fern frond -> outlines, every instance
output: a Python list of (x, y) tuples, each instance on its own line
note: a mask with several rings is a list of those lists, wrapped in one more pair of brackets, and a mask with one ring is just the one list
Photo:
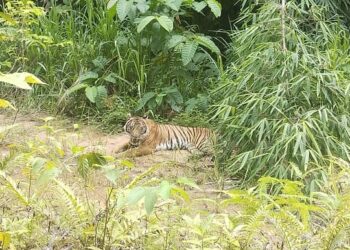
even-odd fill
[(79, 197), (76, 197), (72, 190), (67, 185), (60, 181), (56, 179), (54, 179), (55, 182), (60, 189), (61, 193), (63, 196), (63, 198), (67, 207), (71, 212), (72, 216), (74, 214), (78, 216), (79, 220), (83, 220), (86, 216), (86, 213), (84, 207), (80, 202), (78, 198)]
[(15, 182), (11, 177), (7, 176), (4, 172), (0, 170), (0, 179), (3, 184), (6, 188), (8, 190), (12, 193), (14, 194), (14, 195), (17, 199), (21, 203), (26, 206), (29, 206), (29, 202), (30, 203), (28, 199), (18, 187), (17, 189), (17, 186)]

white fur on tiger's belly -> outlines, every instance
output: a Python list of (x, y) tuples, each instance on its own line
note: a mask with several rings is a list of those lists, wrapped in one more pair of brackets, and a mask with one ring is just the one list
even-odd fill
[(156, 151), (167, 150), (183, 149), (187, 149), (189, 145), (188, 144), (188, 143), (184, 141), (180, 141), (179, 143), (175, 140), (171, 140), (165, 143), (161, 143), (156, 146)]

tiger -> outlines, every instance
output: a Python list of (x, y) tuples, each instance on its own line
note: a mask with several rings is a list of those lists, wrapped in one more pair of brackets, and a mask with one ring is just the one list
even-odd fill
[(165, 124), (160, 124), (147, 117), (141, 117), (135, 116), (133, 117), (129, 117), (124, 126), (125, 133), (129, 135), (130, 138), (129, 143), (120, 151), (126, 151), (123, 156), (128, 156), (137, 157), (151, 154), (157, 151), (166, 150), (186, 149), (191, 153), (198, 156), (213, 155), (213, 147), (215, 143), (215, 133), (211, 129), (199, 127), (188, 127)]

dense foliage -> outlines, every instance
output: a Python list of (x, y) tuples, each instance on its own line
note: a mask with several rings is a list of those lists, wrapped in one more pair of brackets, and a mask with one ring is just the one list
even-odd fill
[(89, 112), (98, 113), (107, 109), (112, 118), (125, 119), (124, 114), (132, 110), (154, 110), (163, 115), (172, 110), (177, 112), (185, 108), (192, 111), (197, 105), (204, 109), (207, 98), (206, 90), (211, 84), (211, 77), (218, 77), (219, 71), (216, 61), (220, 62), (219, 49), (209, 37), (195, 32), (195, 28), (187, 25), (182, 16), (208, 8), (215, 17), (221, 14), (221, 5), (215, 0), (198, 3), (194, 2), (170, 1), (151, 4), (145, 1), (138, 1), (133, 4), (129, 1), (110, 1), (106, 4), (103, 0), (94, 1), (90, 0), (85, 2), (66, 2), (59, 4), (52, 2), (48, 12), (34, 5), (32, 1), (7, 1), (1, 20), (4, 26), (1, 30), (2, 62), (0, 71), (25, 70), (35, 73), (46, 82), (50, 83), (50, 87), (36, 90), (34, 97), (43, 95), (52, 108), (61, 111), (65, 110), (74, 115)]
[[(322, 191), (305, 195), (301, 182), (264, 177), (259, 179), (258, 183), (248, 190), (233, 189), (222, 191), (216, 191), (217, 195), (209, 195), (189, 179), (180, 177), (167, 180), (154, 179), (155, 174), (160, 171), (166, 172), (175, 167), (174, 163), (166, 162), (152, 166), (138, 174), (132, 173), (136, 166), (130, 162), (98, 153), (74, 142), (73, 138), (86, 136), (77, 128), (72, 132), (70, 128), (52, 126), (58, 122), (48, 117), (29, 132), (24, 133), (21, 127), (6, 127), (0, 131), (1, 140), (12, 144), (10, 153), (0, 159), (0, 247), (6, 249), (127, 249), (292, 249), (345, 249), (349, 247), (349, 201), (349, 167), (335, 158), (327, 173), (328, 180)], [(202, 192), (206, 196), (202, 198), (197, 195)]]
[(266, 1), (266, 3), (250, 6), (242, 16), (243, 29), (233, 32), (230, 53), (231, 62), (217, 87), (213, 93), (219, 97), (214, 108), (216, 117), (223, 121), (223, 130), (226, 140), (236, 142), (240, 152), (228, 163), (228, 167), (248, 180), (260, 175), (271, 175), (283, 178), (300, 178), (310, 182), (312, 187), (319, 185), (318, 181), (324, 173), (323, 167), (334, 157), (340, 157), (348, 162), (350, 149), (349, 132), (349, 79), (350, 74), (349, 61), (349, 31), (340, 21), (340, 17), (327, 18), (329, 10), (316, 5), (311, 1), (304, 1), (304, 5), (291, 1), (282, 6), (276, 1)]

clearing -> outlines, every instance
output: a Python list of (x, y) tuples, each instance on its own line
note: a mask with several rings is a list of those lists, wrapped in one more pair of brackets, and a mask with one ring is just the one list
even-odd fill
[[(0, 139), (0, 157), (3, 158), (10, 155), (11, 149), (17, 149), (21, 148), (22, 152), (30, 151), (29, 148), (35, 147), (39, 156), (52, 158), (52, 155), (56, 155), (60, 165), (61, 171), (60, 178), (74, 190), (74, 192), (82, 198), (87, 197), (98, 206), (103, 207), (106, 196), (106, 188), (111, 184), (99, 170), (93, 171), (93, 174), (89, 176), (88, 181), (84, 180), (77, 171), (77, 157), (72, 151), (77, 150), (82, 153), (93, 152), (97, 152), (109, 156), (114, 160), (114, 150), (122, 138), (121, 134), (108, 134), (100, 131), (93, 127), (81, 124), (78, 125), (66, 118), (60, 117), (52, 117), (44, 113), (17, 114), (5, 112), (0, 113), (0, 127), (8, 126), (12, 127), (6, 131)], [(174, 183), (178, 177), (186, 177), (193, 180), (197, 184), (200, 189), (188, 189), (191, 199), (202, 200), (200, 206), (205, 208), (209, 206), (203, 199), (210, 198), (215, 200), (220, 199), (220, 195), (218, 183), (223, 183), (220, 179), (220, 177), (207, 159), (193, 160), (187, 151), (179, 150), (177, 151), (163, 151), (150, 155), (136, 158), (132, 160), (134, 166), (124, 169), (127, 173), (122, 180), (118, 180), (118, 184), (124, 186), (154, 166), (159, 166), (152, 171), (144, 178), (137, 183), (141, 185), (154, 182), (158, 180), (167, 180)], [(8, 172), (12, 177), (20, 183), (21, 178), (26, 178), (21, 166), (15, 167), (11, 166)], [(225, 185), (233, 188), (229, 180)]]

